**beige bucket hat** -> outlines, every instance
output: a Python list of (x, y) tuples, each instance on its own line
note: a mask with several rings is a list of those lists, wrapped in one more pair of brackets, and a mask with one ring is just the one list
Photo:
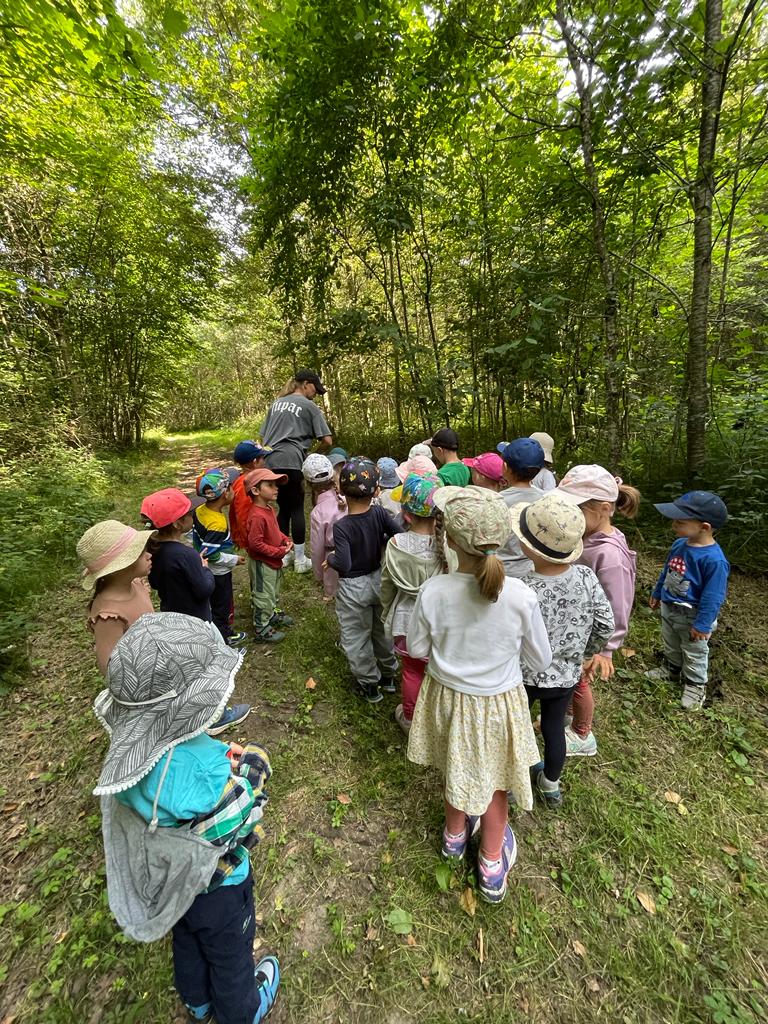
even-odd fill
[(509, 510), (512, 517), (512, 531), (517, 538), (546, 561), (557, 564), (573, 563), (581, 556), (583, 549), (583, 537), (586, 527), (585, 519), (579, 507), (553, 491), (531, 504), (518, 504)]
[(456, 544), (469, 553), (477, 555), (491, 555), (507, 541), (512, 531), (512, 521), (509, 509), (495, 491), (474, 486), (458, 487), (448, 485), (437, 489), (433, 496), (434, 505), (444, 513), (446, 532)]
[(128, 567), (141, 555), (150, 539), (155, 536), (155, 531), (139, 531), (118, 521), (106, 520), (96, 524), (85, 532), (77, 544), (77, 555), (85, 566), (82, 583), (83, 589), (90, 589), (98, 579)]

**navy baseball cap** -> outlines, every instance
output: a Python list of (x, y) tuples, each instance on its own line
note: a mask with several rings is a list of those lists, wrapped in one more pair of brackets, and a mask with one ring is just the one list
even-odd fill
[(539, 442), (529, 437), (515, 439), (513, 442), (497, 444), (497, 451), (512, 470), (518, 471), (536, 468), (540, 469), (544, 466), (545, 458), (544, 450)]
[(725, 525), (728, 518), (727, 507), (720, 497), (712, 492), (706, 491), (692, 491), (684, 494), (672, 502), (655, 504), (654, 506), (663, 516), (673, 519), (689, 519), (710, 524), (714, 529), (718, 529)]
[(233, 454), (233, 461), (241, 465), (244, 465), (258, 458), (265, 457), (272, 449), (268, 446), (264, 446), (252, 440), (243, 440), (237, 444)]

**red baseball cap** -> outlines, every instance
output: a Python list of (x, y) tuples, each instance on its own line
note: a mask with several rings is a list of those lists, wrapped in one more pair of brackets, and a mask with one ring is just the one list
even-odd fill
[(147, 518), (155, 528), (160, 529), (171, 524), (185, 515), (192, 507), (192, 502), (183, 492), (175, 488), (167, 488), (152, 493), (143, 499), (141, 507), (141, 515)]
[(246, 493), (250, 493), (253, 487), (258, 484), (265, 481), (271, 481), (279, 483), (285, 483), (289, 480), (286, 474), (277, 474), (266, 468), (259, 468), (246, 473), (243, 478), (243, 486)]
[(503, 481), (503, 470), (504, 462), (500, 455), (490, 452), (486, 452), (475, 457), (462, 459), (462, 462), (470, 468), (476, 470), (482, 475), (496, 482)]

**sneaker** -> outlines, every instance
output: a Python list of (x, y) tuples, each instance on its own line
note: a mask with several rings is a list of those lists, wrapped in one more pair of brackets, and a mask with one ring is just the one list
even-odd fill
[(293, 548), (291, 548), (284, 557), (282, 561), (282, 568), (288, 568), (295, 563), (295, 552)]
[(279, 966), (277, 958), (270, 956), (266, 956), (255, 967), (255, 976), (259, 1006), (251, 1024), (260, 1024), (267, 1016), (275, 1003), (280, 979)]
[(680, 679), (681, 669), (671, 668), (665, 665), (655, 669), (649, 670), (643, 673), (645, 678), (651, 680), (663, 680), (679, 683)]
[(445, 859), (454, 860), (463, 858), (470, 840), (475, 836), (480, 827), (480, 816), (473, 816), (467, 815), (465, 822), (465, 830), (461, 837), (450, 837), (446, 829), (443, 830), (441, 853)]
[(390, 677), (382, 677), (379, 682), (379, 688), (383, 693), (392, 694), (397, 693), (397, 685), (394, 679)]
[(243, 722), (248, 716), (251, 710), (251, 706), (247, 704), (237, 704), (230, 707), (226, 707), (219, 719), (208, 728), (207, 733), (210, 736), (216, 736), (228, 729)]
[(259, 630), (255, 633), (253, 638), (255, 643), (277, 643), (281, 641), (285, 638), (285, 633), (279, 631), (270, 626)]
[(298, 574), (304, 574), (312, 571), (312, 564), (310, 559), (305, 557), (304, 559), (294, 561), (294, 571)]
[(481, 857), (478, 857), (478, 874), (479, 888), (482, 898), (491, 903), (500, 903), (505, 898), (507, 887), (507, 877), (516, 860), (517, 854), (517, 846), (514, 834), (508, 824), (505, 829), (501, 855), (501, 866), (495, 871), (491, 872), (485, 866)]
[(288, 627), (293, 625), (295, 621), (292, 617), (279, 609), (274, 612), (269, 621), (269, 625), (273, 627)]
[(383, 699), (383, 695), (379, 689), (378, 684), (364, 684), (357, 680), (357, 685), (362, 696), (370, 704), (375, 704), (381, 702)]
[(210, 1002), (197, 1006), (193, 1006), (189, 1004), (185, 1004), (188, 1015), (190, 1021), (198, 1022), (198, 1024), (209, 1024), (212, 1020), (212, 1005)]
[(703, 706), (706, 694), (706, 686), (698, 685), (693, 685), (686, 682), (683, 685), (681, 700), (681, 707), (687, 710), (699, 710)]
[(248, 638), (248, 634), (241, 631), (239, 632), (232, 633), (225, 643), (232, 647), (237, 647), (243, 644)]
[(403, 732), (408, 735), (411, 729), (412, 721), (405, 716), (404, 709), (402, 704), (398, 704), (395, 709), (394, 714), (395, 720)]
[(559, 787), (555, 790), (548, 790), (544, 789), (541, 783), (544, 776), (544, 762), (542, 761), (530, 768), (531, 783), (534, 791), (543, 801), (549, 809), (557, 809), (562, 806), (563, 800)]
[(594, 756), (597, 752), (597, 746), (595, 738), (591, 730), (587, 737), (583, 738), (576, 733), (572, 728), (566, 727), (565, 731), (566, 749), (566, 757), (581, 756)]
[[(573, 718), (573, 714), (566, 714), (564, 721), (564, 725), (566, 730), (572, 726)], [(540, 717), (538, 720), (540, 726)]]

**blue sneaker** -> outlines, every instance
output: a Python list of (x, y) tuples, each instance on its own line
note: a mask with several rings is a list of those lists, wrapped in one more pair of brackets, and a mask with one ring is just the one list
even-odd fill
[(515, 837), (509, 825), (506, 825), (504, 834), (499, 867), (493, 871), (489, 871), (484, 864), (482, 857), (478, 856), (478, 874), (479, 888), (482, 898), (491, 903), (500, 903), (505, 898), (507, 887), (507, 877), (516, 860), (517, 854), (517, 847)]
[(242, 631), (238, 631), (231, 634), (226, 642), (228, 646), (235, 647), (241, 646), (248, 638), (248, 634)]
[(212, 1005), (210, 1002), (197, 1006), (193, 1006), (185, 1004), (190, 1021), (198, 1022), (198, 1024), (209, 1024), (212, 1020)]
[(530, 772), (531, 782), (534, 793), (538, 795), (549, 809), (555, 810), (560, 808), (563, 803), (563, 798), (559, 786), (553, 790), (544, 788), (542, 782), (544, 778), (544, 762), (540, 761), (535, 765), (530, 768)]
[(480, 827), (480, 816), (474, 816), (466, 815), (465, 829), (462, 837), (456, 838), (450, 837), (446, 829), (444, 829), (443, 834), (441, 852), (443, 857), (450, 860), (454, 860), (463, 858), (470, 840), (475, 836)]
[(251, 710), (251, 706), (247, 704), (238, 704), (226, 708), (219, 719), (208, 728), (207, 734), (211, 736), (216, 736), (228, 729), (243, 722), (248, 716)]
[(253, 1024), (259, 1024), (267, 1017), (275, 1002), (278, 990), (280, 977), (278, 959), (267, 955), (256, 965), (255, 976), (259, 1006), (253, 1020)]

